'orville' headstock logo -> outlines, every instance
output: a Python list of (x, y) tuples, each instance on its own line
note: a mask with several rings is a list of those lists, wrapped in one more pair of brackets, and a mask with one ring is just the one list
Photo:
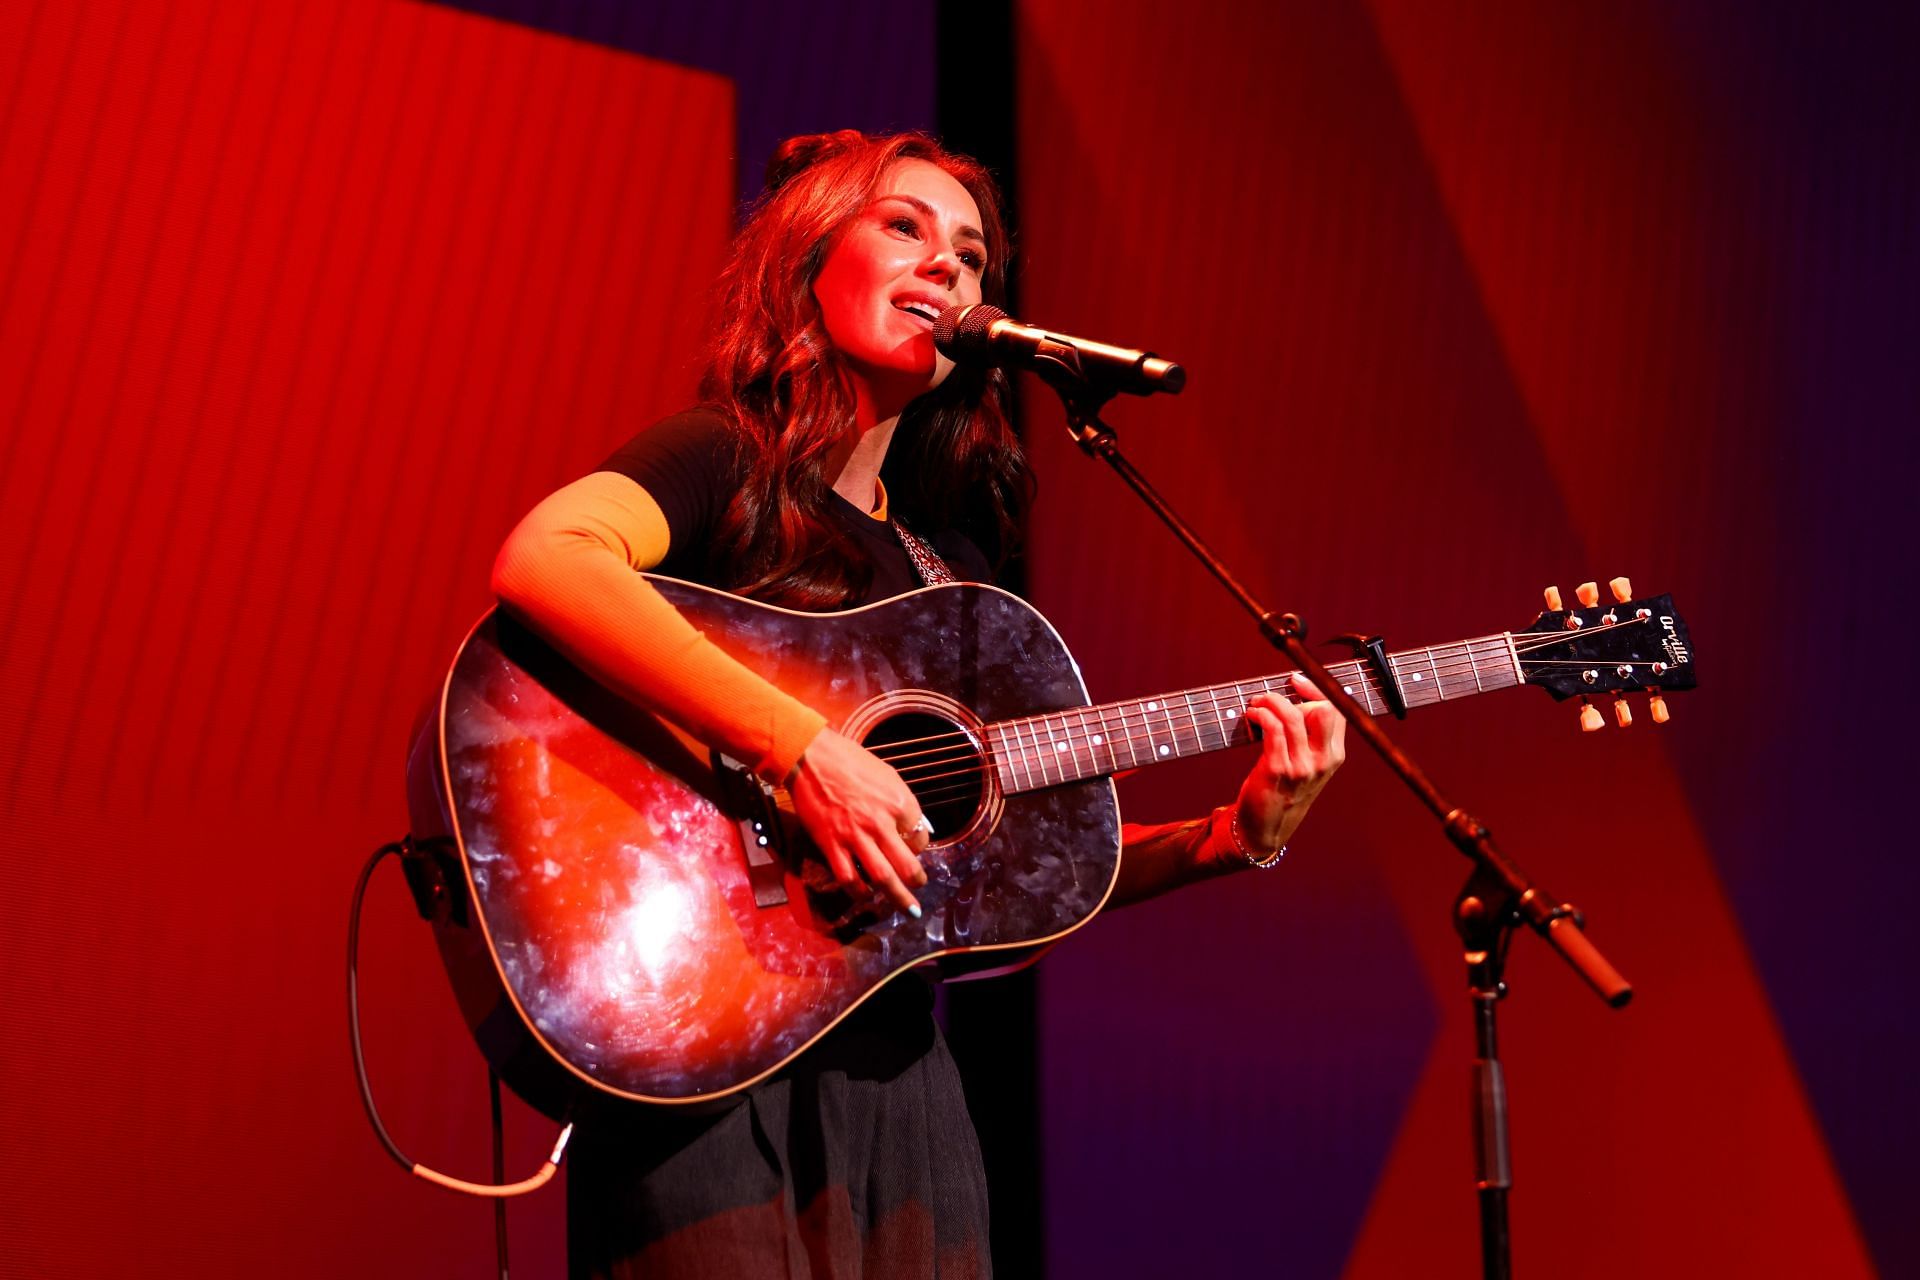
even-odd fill
[(1672, 663), (1677, 666), (1689, 664), (1690, 655), (1686, 646), (1677, 635), (1674, 618), (1661, 615), (1660, 622), (1665, 633), (1662, 646)]

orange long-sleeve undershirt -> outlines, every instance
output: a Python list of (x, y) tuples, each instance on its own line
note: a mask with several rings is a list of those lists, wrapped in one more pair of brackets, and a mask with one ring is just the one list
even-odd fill
[(808, 745), (826, 724), (824, 717), (734, 660), (687, 621), (639, 572), (660, 565), (670, 549), (670, 529), (660, 506), (638, 482), (616, 472), (595, 472), (555, 492), (535, 507), (509, 535), (495, 562), (491, 586), (502, 603), (581, 668), (617, 693), (672, 720), (705, 743), (751, 765), (758, 775), (778, 782), (790, 776)]
[[(763, 778), (786, 780), (826, 721), (824, 717), (740, 664), (691, 625), (639, 572), (660, 565), (670, 548), (670, 528), (658, 503), (638, 482), (618, 473), (596, 472), (561, 489), (537, 505), (509, 535), (494, 565), (492, 587), (501, 602), (585, 671), (630, 700), (669, 718), (703, 741), (751, 765)], [(1155, 896), (1179, 884), (1245, 867), (1226, 841), (1217, 812), (1209, 819), (1149, 826), (1123, 825), (1124, 852), (1113, 905)]]

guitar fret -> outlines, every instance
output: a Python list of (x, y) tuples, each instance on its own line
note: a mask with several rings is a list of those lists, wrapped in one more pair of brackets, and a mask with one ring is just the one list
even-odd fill
[(1432, 700), (1428, 695), (1427, 673), (1419, 669), (1420, 663), (1415, 650), (1404, 654), (1390, 657), (1390, 663), (1404, 704), (1410, 708)]
[[(1035, 787), (1035, 767), (1034, 754), (1030, 744), (1024, 737), (1021, 741), (1021, 752), (1023, 764), (1027, 775), (1027, 782), (1029, 789)], [(1028, 735), (1032, 733), (1030, 721), (1025, 720), (1016, 722), (1016, 730), (1017, 734), (1020, 725), (1026, 725)], [(1041, 770), (1041, 780), (1044, 784), (1044, 770)]]
[(1356, 661), (1329, 665), (1328, 672), (1344, 693), (1355, 698), (1371, 714), (1378, 714), (1374, 710), (1362, 663)]
[(1130, 769), (1138, 766), (1139, 762), (1137, 747), (1133, 740), (1132, 730), (1127, 720), (1125, 703), (1113, 704), (1113, 712), (1119, 721), (1118, 733), (1113, 740), (1118, 744), (1125, 746), (1128, 752), (1128, 762), (1126, 767)]
[[(1402, 705), (1408, 705), (1407, 682), (1402, 675), (1398, 659), (1394, 655), (1388, 654), (1386, 664), (1388, 676), (1399, 691)], [(1369, 708), (1371, 715), (1385, 715), (1391, 711), (1391, 706), (1386, 696), (1387, 690), (1383, 687), (1380, 692), (1381, 708), (1378, 712)]]
[[(1145, 704), (1148, 712), (1159, 711), (1166, 722), (1170, 738), (1177, 735), (1170, 712), (1162, 701), (1154, 700)], [(1166, 743), (1152, 743), (1155, 759), (1164, 759), (1170, 756), (1176, 744), (1173, 740)]]
[(1414, 669), (1418, 664), (1410, 653), (1405, 655), (1389, 655), (1389, 666), (1404, 705), (1410, 708), (1432, 700), (1425, 696), (1427, 687), (1424, 672)]
[(1231, 741), (1249, 741), (1250, 737), (1245, 726), (1245, 706), (1252, 696), (1243, 682), (1237, 682), (1231, 686), (1232, 704), (1229, 709), (1230, 717), (1233, 721)]
[(1345, 692), (1352, 696), (1371, 712), (1367, 679), (1367, 672), (1362, 663), (1356, 661), (1334, 665), (1329, 668), (1329, 675), (1333, 676)]
[(1447, 660), (1440, 667), (1440, 692), (1443, 697), (1454, 698), (1464, 698), (1473, 692), (1473, 680), (1460, 671), (1460, 657), (1467, 652), (1464, 645), (1444, 645), (1440, 650)]
[(1228, 740), (1228, 733), (1226, 723), (1222, 713), (1217, 693), (1217, 686), (1209, 686), (1206, 691), (1211, 705), (1213, 718), (1216, 730), (1219, 735), (1219, 746), (1224, 747)]
[[(1508, 687), (1509, 683), (1508, 677), (1517, 670), (1517, 655), (1512, 654), (1510, 638), (1504, 635), (1485, 637), (1476, 642), (1478, 652), (1486, 661), (1484, 688), (1493, 689)], [(1476, 671), (1481, 670), (1480, 663), (1476, 660)]]
[[(1352, 665), (1355, 680), (1361, 689), (1360, 701), (1371, 716), (1379, 716), (1387, 713), (1388, 705), (1382, 690), (1376, 688), (1376, 680), (1382, 678), (1376, 676), (1370, 663), (1355, 661)], [(1388, 678), (1393, 678), (1391, 657), (1388, 658)]]
[[(1471, 653), (1465, 645), (1449, 646), (1450, 659), (1456, 667), (1449, 690), (1450, 696), (1468, 696), (1478, 691), (1478, 680), (1472, 675), (1471, 662)], [(1464, 674), (1457, 668), (1464, 659), (1466, 669)]]

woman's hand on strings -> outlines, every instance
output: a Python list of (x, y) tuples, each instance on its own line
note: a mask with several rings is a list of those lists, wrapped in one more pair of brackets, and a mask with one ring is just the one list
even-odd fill
[(1302, 674), (1293, 674), (1294, 688), (1302, 701), (1297, 705), (1276, 693), (1261, 693), (1249, 702), (1245, 718), (1261, 731), (1260, 754), (1240, 789), (1237, 803), (1241, 832), (1251, 847), (1263, 852), (1281, 848), (1297, 828), (1307, 809), (1346, 758), (1345, 741), (1346, 721), (1318, 689)]
[(928, 878), (919, 856), (930, 842), (931, 832), (919, 804), (896, 770), (850, 738), (826, 728), (809, 743), (789, 788), (797, 816), (820, 851), (833, 875), (849, 891), (859, 891), (866, 882), (911, 914), (920, 914), (913, 888), (924, 886)]

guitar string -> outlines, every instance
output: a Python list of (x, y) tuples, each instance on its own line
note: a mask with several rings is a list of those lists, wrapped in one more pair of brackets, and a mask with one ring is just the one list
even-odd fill
[[(1207, 703), (1218, 704), (1218, 693), (1230, 691), (1228, 704), (1238, 703), (1247, 696), (1245, 690), (1262, 681), (1248, 681), (1187, 691), (1175, 697), (1146, 700), (1160, 704), (1149, 708), (1145, 701), (1110, 703), (996, 722), (988, 728), (999, 731), (1004, 754), (1035, 761), (1059, 752), (1061, 742), (1087, 750), (1109, 741), (1132, 745), (1142, 741), (1153, 744), (1161, 737), (1177, 738), (1183, 731), (1197, 733), (1199, 725), (1212, 724), (1224, 728), (1241, 716), (1208, 712)], [(958, 730), (888, 743), (869, 749), (903, 772), (948, 763), (957, 751), (975, 749), (972, 736)], [(1432, 687), (1442, 687), (1440, 701), (1446, 698), (1444, 683), (1463, 674), (1465, 668), (1443, 668)], [(1379, 699), (1382, 683), (1370, 675), (1361, 682), (1365, 694)], [(1301, 701), (1287, 688), (1264, 689), (1297, 704)], [(1119, 718), (1118, 733), (1109, 718), (1109, 712)], [(922, 747), (917, 751), (898, 751), (898, 747)], [(1157, 727), (1163, 723), (1169, 725), (1164, 735)], [(1488, 669), (1484, 663), (1474, 668), (1475, 672)], [(1049, 721), (1060, 726), (1058, 730), (1046, 727)], [(1023, 731), (1033, 742), (1021, 741)], [(1128, 718), (1139, 720), (1137, 728)]]
[[(1299, 700), (1287, 686), (1288, 672), (1274, 675), (1199, 687), (1152, 699), (1127, 700), (997, 721), (988, 727), (1011, 733), (1011, 727), (1040, 725), (1049, 719), (1078, 715), (1097, 715), (1105, 710), (1118, 712), (1124, 717), (1127, 709), (1139, 709), (1141, 715), (1160, 715), (1159, 709), (1145, 710), (1146, 702), (1163, 702), (1172, 707), (1176, 700), (1216, 699), (1219, 694), (1264, 686), (1256, 691), (1275, 693), (1297, 704)], [(1441, 678), (1461, 675), (1468, 670), (1504, 669), (1505, 655), (1500, 653), (1497, 661), (1485, 661), (1496, 656), (1482, 653), (1478, 660), (1454, 661), (1440, 666)], [(883, 744), (890, 748), (971, 739), (962, 731), (955, 730)], [(1369, 672), (1356, 672), (1366, 693), (1377, 695), (1382, 687), (1377, 675)], [(907, 759), (928, 752), (888, 755), (888, 760)], [(1202, 713), (1195, 711), (1190, 718), (1196, 722), (1202, 718)], [(943, 746), (932, 750), (943, 751), (951, 749)]]
[[(1449, 679), (1488, 669), (1503, 669), (1507, 655), (1503, 647), (1510, 639), (1516, 652), (1529, 652), (1574, 640), (1594, 632), (1577, 630), (1551, 633), (1500, 633), (1441, 646), (1430, 646), (1394, 654), (1395, 669), (1407, 671), (1411, 678), (1435, 673), (1435, 683), (1442, 685)], [(1278, 674), (1204, 686), (1153, 699), (1129, 700), (995, 722), (1001, 725), (1038, 724), (1053, 716), (1074, 714), (1106, 708), (1141, 706), (1147, 701), (1166, 701), (1187, 698), (1262, 685), (1266, 691), (1299, 701), (1285, 685), (1291, 673)], [(1385, 683), (1366, 663), (1340, 663), (1329, 671), (1336, 674), (1347, 667), (1368, 694), (1379, 695)], [(903, 746), (965, 738), (958, 730), (889, 744)], [(1573, 660), (1533, 659), (1521, 665), (1581, 665)], [(1595, 660), (1596, 665), (1651, 666), (1651, 660), (1635, 660), (1625, 664)], [(1427, 653), (1427, 673), (1415, 670), (1419, 663), (1412, 654)], [(1634, 617), (1613, 626), (1635, 625), (1651, 619)], [(1445, 648), (1450, 653), (1445, 662), (1437, 662), (1432, 655)], [(1501, 646), (1492, 650), (1475, 652), (1474, 646)], [(1281, 681), (1281, 688), (1271, 687)]]
[[(1063, 723), (1064, 736), (1049, 734), (1048, 742), (1055, 750), (1046, 752), (1037, 738), (1031, 745), (1017, 740), (997, 753), (1010, 773), (1016, 762), (1027, 774), (1047, 775), (1046, 760), (1065, 757), (1078, 762), (1082, 757), (1097, 765), (1096, 749), (1104, 745), (1113, 761), (1112, 770), (1131, 768), (1174, 756), (1154, 753), (1143, 762), (1137, 748), (1142, 741), (1152, 748), (1168, 747), (1188, 755), (1182, 736), (1187, 734), (1193, 746), (1205, 751), (1236, 745), (1252, 745), (1250, 737), (1235, 743), (1240, 727), (1196, 710), (1175, 712), (1170, 710), (1149, 724), (1147, 716), (1138, 728), (1123, 723), (1117, 735), (1103, 722), (1101, 733), (1090, 733), (1087, 724), (1077, 728)], [(909, 785), (982, 774), (988, 766), (969, 737), (953, 733), (954, 742), (942, 749), (909, 753), (894, 753), (887, 748), (897, 744), (882, 744), (874, 753), (897, 768)], [(1209, 744), (1202, 735), (1202, 726), (1211, 722), (1223, 735), (1219, 744)], [(1118, 761), (1118, 750), (1124, 746), (1132, 759), (1124, 764)], [(939, 772), (927, 772), (974, 760), (967, 767)], [(1163, 720), (1169, 727), (1163, 734), (1156, 725)], [(1061, 713), (1062, 722), (1077, 711)]]
[[(1286, 685), (1274, 686), (1274, 681), (1284, 681), (1286, 676), (1274, 676), (1201, 687), (1158, 698), (1098, 704), (994, 722), (989, 728), (1000, 730), (1003, 737), (1017, 737), (1024, 726), (1039, 744), (1039, 726), (1052, 719), (1064, 723), (1070, 717), (1092, 718), (1104, 725), (1106, 712), (1118, 713), (1124, 729), (1128, 713), (1145, 718), (1166, 719), (1166, 714), (1159, 707), (1147, 708), (1147, 702), (1164, 703), (1187, 728), (1210, 720), (1225, 723), (1196, 706), (1193, 710), (1180, 709), (1179, 703), (1218, 702), (1218, 695), (1228, 693), (1230, 703), (1243, 701), (1254, 686), (1266, 686), (1254, 691), (1274, 693), (1296, 704), (1300, 701)], [(890, 763), (946, 754), (963, 744), (972, 746), (972, 738), (960, 730), (889, 742), (870, 749)], [(1469, 671), (1505, 670), (1504, 653), (1498, 663), (1485, 662), (1457, 663), (1439, 667), (1436, 684)], [(1362, 675), (1359, 682), (1366, 694), (1378, 697), (1383, 683), (1371, 672)], [(895, 748), (939, 744), (917, 752), (899, 752)], [(1069, 741), (1078, 730), (1069, 725), (1064, 728)], [(1048, 741), (1058, 741), (1058, 735), (1048, 732)], [(1022, 753), (1031, 753), (1025, 744), (1018, 744)]]
[[(1039, 762), (1062, 756), (1075, 758), (1084, 753), (1090, 761), (1095, 748), (1106, 745), (1112, 753), (1124, 745), (1134, 759), (1128, 764), (1115, 763), (1114, 769), (1132, 768), (1142, 763), (1136, 744), (1144, 741), (1150, 746), (1158, 746), (1162, 737), (1170, 738), (1177, 748), (1182, 731), (1190, 735), (1194, 745), (1207, 749), (1200, 735), (1200, 726), (1208, 722), (1206, 716), (1181, 714), (1167, 735), (1142, 725), (1141, 733), (1128, 729), (1122, 734), (1102, 733), (1098, 743), (1085, 736), (1076, 745), (1070, 737), (1066, 740), (1069, 751), (1058, 750), (1061, 739), (1054, 739), (1056, 752), (1034, 754), (1022, 743), (1020, 759), (1030, 774), (1037, 771), (1044, 777), (1046, 770)], [(980, 774), (986, 771), (988, 757), (973, 751), (970, 739), (965, 753), (949, 748), (942, 757), (899, 769), (902, 778), (911, 785)], [(1238, 732), (1238, 724), (1229, 729), (1224, 721), (1214, 721), (1228, 736), (1221, 746), (1235, 745), (1231, 740)], [(964, 761), (977, 762), (960, 769), (934, 773), (925, 772)], [(892, 765), (904, 758), (876, 748), (875, 754)], [(1002, 751), (997, 758), (1007, 762), (1010, 771), (1014, 757), (1012, 751)], [(1148, 760), (1171, 757), (1150, 756)], [(923, 752), (918, 755), (933, 755), (937, 753)]]
[(1605, 668), (1612, 668), (1621, 666), (1640, 667), (1651, 667), (1658, 664), (1658, 660), (1631, 659), (1622, 661), (1596, 661), (1589, 659), (1528, 659), (1529, 665), (1542, 666), (1568, 666)]
[[(1431, 654), (1441, 645), (1395, 654), (1396, 668), (1419, 678), (1429, 673), (1412, 670), (1418, 663), (1405, 660), (1413, 653), (1428, 652), (1428, 667), (1444, 701), (1446, 682), (1470, 673), (1475, 677), (1485, 669), (1504, 670), (1506, 655), (1502, 650), (1473, 652), (1472, 645), (1502, 644), (1511, 637), (1517, 651), (1520, 646), (1520, 636), (1540, 633), (1505, 634), (1478, 638), (1443, 647), (1458, 653), (1443, 663), (1433, 661)], [(1173, 697), (1186, 701), (1203, 695), (1214, 701), (1220, 692), (1243, 690), (1256, 684), (1295, 703), (1300, 701), (1286, 685), (1290, 672), (1270, 676), (1222, 683), (1178, 692), (1171, 697), (1117, 702), (996, 722), (1005, 734), (1010, 726), (1040, 726), (1048, 720), (1101, 712), (1108, 709), (1119, 710), (1124, 720), (1127, 708), (1141, 708), (1141, 716), (1162, 714), (1158, 708), (1145, 709), (1144, 702), (1153, 701), (1173, 705)], [(918, 753), (891, 752), (883, 757), (891, 762), (911, 760), (923, 755), (940, 755), (963, 745), (972, 746), (969, 735), (957, 730), (886, 744), (889, 748), (937, 743), (944, 744)], [(1353, 667), (1351, 674), (1358, 677), (1358, 683), (1367, 695), (1380, 697), (1385, 682), (1366, 664), (1339, 664)], [(1571, 631), (1545, 635), (1526, 644), (1526, 653), (1582, 637), (1583, 631)], [(1577, 666), (1589, 663), (1571, 659), (1529, 659), (1522, 666)], [(1634, 660), (1610, 663), (1594, 659), (1592, 665), (1651, 667), (1654, 660)], [(1202, 713), (1178, 713), (1192, 724), (1200, 723)], [(1623, 626), (1649, 621), (1645, 618), (1633, 618), (1612, 625)], [(1025, 744), (1021, 744), (1022, 756), (1029, 754)], [(1070, 741), (1073, 729), (1065, 726)], [(1058, 741), (1050, 730), (1049, 741)], [(1276, 681), (1282, 682), (1279, 688), (1272, 687)], [(1342, 677), (1343, 687), (1351, 688)]]
[[(1107, 746), (1115, 761), (1111, 769), (1096, 769), (1096, 774), (1133, 768), (1160, 759), (1172, 759), (1171, 755), (1165, 756), (1151, 755), (1144, 762), (1134, 747), (1137, 742), (1144, 741), (1153, 746), (1160, 745), (1152, 736), (1107, 737), (1099, 744), (1087, 742), (1080, 751), (1072, 751), (1034, 757), (1035, 767), (1026, 771), (1045, 776), (1046, 770), (1036, 762), (1063, 757), (1078, 760), (1083, 756), (1090, 762), (1097, 763), (1093, 754), (1094, 747)], [(927, 762), (919, 766), (900, 770), (901, 778), (913, 787), (953, 778), (971, 777), (987, 772), (989, 757), (976, 754), (954, 754), (943, 760)], [(1233, 731), (1228, 731), (1228, 739), (1219, 744), (1220, 748), (1236, 745), (1253, 745), (1250, 738), (1235, 743)], [(1193, 744), (1203, 750), (1214, 749), (1198, 737), (1196, 721), (1187, 728), (1194, 728)], [(1117, 750), (1124, 746), (1132, 758), (1130, 762), (1118, 762)], [(939, 772), (925, 771), (964, 762), (966, 767)], [(1004, 755), (998, 758), (1007, 763), (1011, 772), (1012, 758)], [(881, 758), (891, 763), (891, 759), (882, 753)]]

